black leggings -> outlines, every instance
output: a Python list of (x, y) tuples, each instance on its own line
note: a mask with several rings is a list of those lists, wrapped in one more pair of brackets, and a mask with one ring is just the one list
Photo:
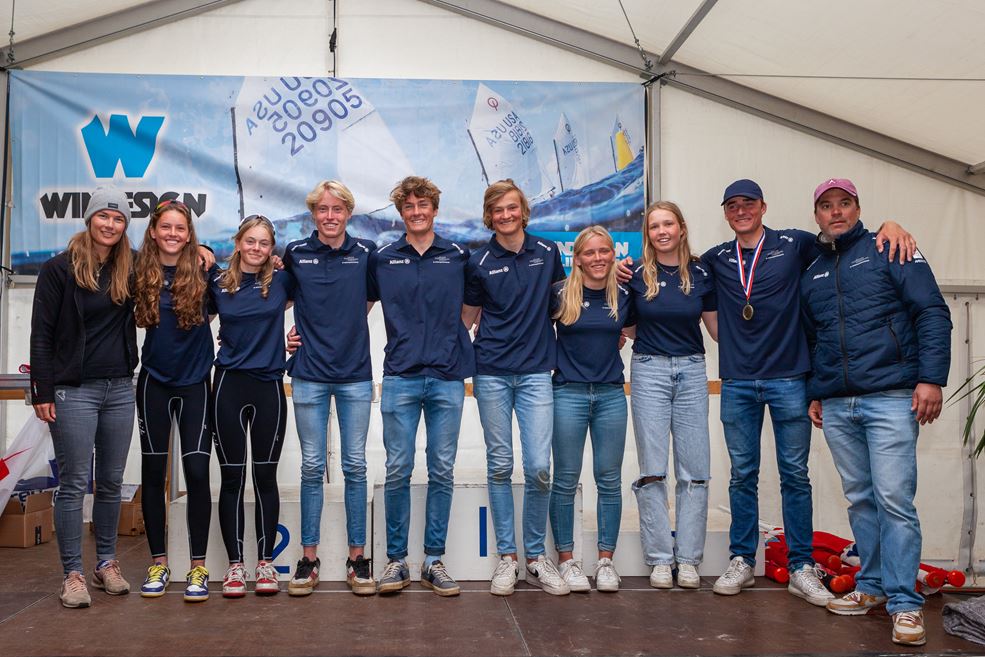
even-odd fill
[(192, 559), (205, 559), (209, 532), (212, 506), (209, 477), (211, 451), (210, 430), (207, 414), (209, 387), (208, 379), (190, 386), (168, 386), (152, 378), (145, 369), (140, 371), (137, 387), (137, 413), (142, 455), (142, 507), (148, 543), (153, 558), (167, 555), (165, 489), (172, 425), (176, 424), (179, 432), (181, 456), (187, 492), (186, 518), (189, 538), (189, 553)]
[(247, 428), (250, 435), (258, 559), (270, 561), (276, 539), (279, 514), (279, 495), (276, 476), (286, 425), (286, 398), (281, 380), (263, 381), (241, 371), (216, 369), (211, 402), (214, 426), (213, 437), (221, 469), (221, 486), (219, 500), (219, 518), (221, 530), (230, 563), (243, 561), (244, 493), (246, 469)]

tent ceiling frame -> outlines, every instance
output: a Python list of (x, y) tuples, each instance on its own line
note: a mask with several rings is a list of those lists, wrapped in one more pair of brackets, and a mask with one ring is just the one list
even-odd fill
[[(638, 75), (647, 80), (659, 79), (660, 83), (684, 90), (799, 131), (981, 195), (985, 195), (985, 181), (976, 180), (970, 173), (968, 164), (888, 136), (812, 109), (756, 90), (674, 61), (656, 65), (653, 71), (647, 71), (638, 64), (639, 56), (634, 47), (532, 12), (495, 0), (418, 0), (424, 3), (544, 42)], [(649, 57), (659, 61), (661, 56), (647, 52)], [(650, 160), (660, 156), (654, 152)]]
[[(238, 2), (241, 0), (156, 0), (142, 4), (27, 39), (13, 45), (15, 60), (7, 68), (18, 68), (42, 62), (74, 51), (172, 22)], [(6, 63), (10, 46), (0, 47), (0, 63)]]
[(659, 66), (664, 66), (670, 63), (675, 55), (719, 0), (704, 0), (687, 22), (681, 29), (664, 51), (657, 62)]

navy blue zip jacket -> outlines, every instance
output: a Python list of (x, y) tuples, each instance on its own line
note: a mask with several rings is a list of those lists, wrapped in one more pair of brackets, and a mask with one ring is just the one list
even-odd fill
[(830, 242), (817, 241), (816, 245), (821, 254), (805, 271), (801, 280), (802, 305), (813, 370), (808, 379), (808, 395), (811, 400), (866, 394), (893, 389), (912, 389), (918, 382), (946, 386), (950, 360), (950, 314), (930, 267), (918, 250), (914, 255), (914, 261), (901, 265), (876, 251), (875, 236), (859, 221), (851, 230)]

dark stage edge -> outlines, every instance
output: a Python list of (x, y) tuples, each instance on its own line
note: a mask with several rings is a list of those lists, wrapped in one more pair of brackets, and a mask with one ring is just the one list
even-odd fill
[[(712, 594), (710, 578), (704, 578), (701, 591), (649, 589), (646, 577), (625, 577), (619, 594), (589, 593), (556, 598), (523, 583), (511, 598), (490, 596), (485, 582), (462, 582), (462, 596), (442, 599), (415, 583), (396, 596), (355, 597), (340, 583), (322, 583), (317, 592), (306, 598), (289, 598), (285, 590), (273, 597), (225, 600), (214, 583), (211, 600), (193, 605), (182, 601), (184, 564), (176, 564), (168, 594), (158, 599), (143, 599), (137, 593), (114, 597), (91, 589), (93, 607), (75, 610), (61, 608), (57, 595), (61, 579), (55, 542), (26, 549), (0, 549), (0, 656), (38, 657), (107, 655), (152, 657), (229, 655), (283, 657), (336, 656), (581, 656), (693, 655), (698, 656), (753, 655), (985, 655), (985, 647), (945, 634), (939, 614), (944, 603), (965, 598), (957, 595), (934, 595), (927, 602), (928, 643), (922, 648), (907, 648), (890, 642), (891, 622), (884, 611), (861, 617), (837, 617), (785, 592), (783, 587), (760, 577), (755, 588), (729, 598)], [(124, 574), (135, 589), (141, 583), (148, 560), (144, 537), (120, 537), (119, 552)], [(86, 531), (84, 550), (88, 569), (94, 550), (92, 538)], [(344, 564), (323, 564), (323, 569), (342, 568)]]

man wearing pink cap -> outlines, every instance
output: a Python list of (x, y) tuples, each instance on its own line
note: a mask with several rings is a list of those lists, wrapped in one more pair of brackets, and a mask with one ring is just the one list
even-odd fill
[(802, 304), (812, 369), (807, 382), (811, 421), (823, 428), (849, 504), (849, 518), (861, 561), (856, 590), (825, 605), (837, 615), (860, 615), (885, 604), (893, 619), (892, 641), (907, 645), (923, 645), (926, 641), (922, 612), (923, 598), (915, 589), (921, 546), (920, 526), (913, 501), (917, 483), (916, 442), (920, 425), (934, 421), (940, 413), (950, 362), (950, 314), (930, 267), (918, 250), (907, 264), (892, 263), (877, 253), (875, 236), (861, 224), (858, 190), (850, 180), (834, 178), (822, 182), (814, 192), (814, 215), (821, 230), (815, 245), (820, 254), (801, 276)]

